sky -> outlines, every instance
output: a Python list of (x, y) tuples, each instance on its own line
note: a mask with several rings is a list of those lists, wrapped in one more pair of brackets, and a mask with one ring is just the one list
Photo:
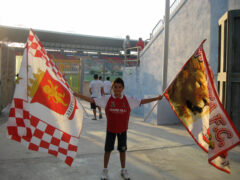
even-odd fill
[(137, 39), (141, 37), (145, 40), (149, 38), (153, 29), (159, 20), (163, 18), (165, 11), (165, 0), (108, 0), (29, 0), (0, 0), (1, 9), (0, 12), (0, 25), (13, 26), (42, 30), (46, 30), (63, 32), (86, 35), (100, 36), (118, 38), (125, 38), (126, 35), (130, 35), (130, 39)]

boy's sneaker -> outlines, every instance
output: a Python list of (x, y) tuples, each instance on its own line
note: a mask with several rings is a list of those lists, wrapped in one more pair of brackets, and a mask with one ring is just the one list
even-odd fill
[(99, 119), (102, 119), (102, 114), (100, 114), (99, 117)]
[(130, 179), (127, 169), (122, 169), (121, 172), (121, 176), (126, 180), (130, 180)]
[(108, 180), (108, 169), (103, 169), (101, 176), (101, 180)]

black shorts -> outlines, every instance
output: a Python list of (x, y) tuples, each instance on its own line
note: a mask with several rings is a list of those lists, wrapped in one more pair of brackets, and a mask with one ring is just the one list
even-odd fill
[[(90, 103), (91, 109), (96, 109), (98, 107), (95, 103), (94, 101), (94, 103)], [(96, 97), (91, 97), (94, 99)]]
[(90, 103), (91, 109), (96, 109), (98, 106), (94, 103)]
[(117, 148), (119, 152), (125, 152), (127, 149), (127, 131), (126, 131), (122, 133), (112, 133), (108, 131), (106, 133), (105, 148), (105, 152), (112, 152), (110, 151), (114, 150), (114, 146), (116, 137), (117, 135), (118, 143), (118, 148)]

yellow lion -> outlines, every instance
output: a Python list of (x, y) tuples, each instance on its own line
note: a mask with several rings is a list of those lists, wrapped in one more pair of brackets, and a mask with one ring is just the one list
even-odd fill
[(208, 99), (208, 95), (207, 80), (205, 74), (205, 70), (203, 62), (197, 57), (193, 56), (191, 60), (187, 63), (183, 69), (179, 74), (169, 89), (168, 94), (169, 99), (180, 119), (184, 121), (185, 125), (188, 126), (205, 114), (208, 113), (208, 106), (209, 102)]

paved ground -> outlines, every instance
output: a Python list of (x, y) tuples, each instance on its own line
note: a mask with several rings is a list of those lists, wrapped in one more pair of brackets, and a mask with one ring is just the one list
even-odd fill
[[(167, 126), (157, 126), (153, 124), (144, 123), (142, 118), (131, 117), (131, 121), (130, 128), (128, 132), (128, 142), (127, 167), (133, 180), (214, 180), (239, 180), (240, 164), (240, 148), (239, 146), (230, 151), (229, 156), (232, 172), (230, 175), (220, 171), (208, 164), (207, 158), (207, 154), (198, 147), (187, 132), (181, 125)], [(58, 159), (45, 153), (34, 152), (28, 150), (22, 145), (6, 138), (6, 125), (7, 117), (3, 113), (0, 117), (0, 180), (91, 180), (99, 180), (101, 171), (103, 166), (103, 149), (104, 145), (106, 121), (105, 117), (101, 120), (95, 121), (85, 118), (83, 130), (79, 144), (78, 154), (72, 166), (68, 167), (65, 163)], [(109, 165), (110, 180), (120, 180), (120, 165), (118, 151), (113, 151)], [(92, 115), (88, 105), (84, 103), (91, 119)]]

